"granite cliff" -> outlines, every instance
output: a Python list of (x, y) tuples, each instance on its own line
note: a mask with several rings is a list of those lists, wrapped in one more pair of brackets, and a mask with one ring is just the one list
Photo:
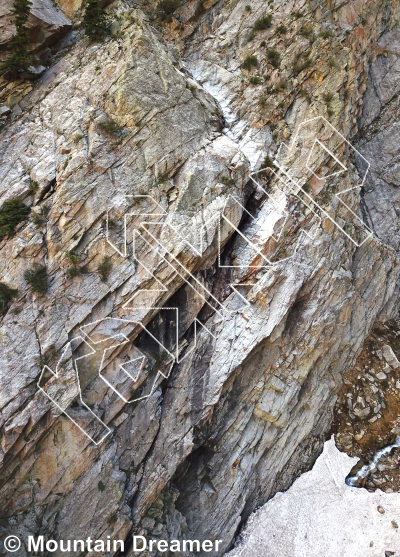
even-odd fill
[[(397, 319), (399, 275), (398, 252), (397, 165), (399, 10), (396, 1), (315, 2), (179, 1), (167, 13), (152, 2), (115, 1), (107, 5), (111, 33), (102, 42), (90, 43), (79, 27), (81, 3), (64, 0), (33, 21), (42, 30), (32, 42), (33, 63), (39, 78), (0, 81), (0, 207), (17, 198), (31, 211), (11, 232), (0, 237), (0, 282), (14, 291), (3, 307), (0, 332), (1, 415), (0, 528), (3, 534), (42, 534), (53, 539), (114, 537), (129, 542), (133, 532), (153, 538), (223, 539), (220, 555), (229, 549), (249, 514), (313, 465), (330, 431), (343, 374), (354, 365), (375, 325)], [(308, 175), (301, 155), (290, 169), (301, 187), (293, 189), (274, 169), (273, 159), (293, 164), (277, 147), (290, 142), (303, 122), (322, 116), (357, 149), (356, 153), (327, 126), (305, 128), (300, 150), (322, 132), (324, 143), (347, 163), (339, 163), (324, 150), (312, 153), (313, 173)], [(98, 354), (89, 354), (86, 347), (104, 342), (107, 352), (100, 364), (109, 383), (100, 379)], [(14, 29), (4, 8), (2, 59)], [(134, 377), (121, 374), (121, 366), (137, 359), (146, 363)], [(45, 274), (46, 288), (34, 290), (26, 270)], [(73, 365), (73, 351), (78, 357), (79, 386)], [(94, 444), (92, 438), (109, 431), (103, 443)], [(174, 323), (171, 309), (179, 307), (180, 323)], [(345, 165), (345, 177), (338, 175), (336, 164)], [(362, 187), (366, 159), (371, 166)]]

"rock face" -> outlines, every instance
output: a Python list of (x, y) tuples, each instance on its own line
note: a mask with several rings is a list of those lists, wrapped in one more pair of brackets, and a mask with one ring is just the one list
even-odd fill
[[(32, 78), (38, 77), (43, 74), (47, 67), (52, 64), (60, 53), (60, 41), (72, 28), (71, 20), (66, 15), (52, 0), (32, 0), (30, 13), (26, 26), (29, 36), (30, 74)], [(0, 74), (0, 130), (5, 121), (2, 117), (5, 109), (16, 107), (18, 114), (20, 110), (18, 103), (33, 89), (33, 82), (20, 79), (10, 82)], [(5, 0), (0, 7), (0, 66), (10, 57), (10, 42), (17, 31), (13, 21), (13, 0)], [(64, 48), (68, 45), (67, 39)]]
[[(32, 0), (30, 15), (27, 25), (30, 34), (32, 51), (35, 51), (55, 42), (59, 38), (71, 27), (71, 21), (54, 3), (49, 0)], [(16, 29), (13, 23), (13, 13), (12, 15), (13, 4), (13, 0), (5, 0), (2, 5), (0, 15), (0, 25), (1, 33), (0, 44), (6, 44), (12, 37), (15, 33)]]
[[(368, 462), (372, 460), (375, 452), (391, 444), (399, 433), (400, 419), (398, 410), (399, 366), (397, 357), (399, 353), (399, 318), (397, 310), (392, 321), (378, 324), (367, 339), (355, 365), (346, 372), (336, 410), (336, 441), (339, 448)], [(376, 57), (370, 68), (367, 88), (365, 93), (359, 144), (361, 152), (370, 160), (376, 161), (367, 177), (363, 202), (365, 217), (382, 240), (398, 251), (398, 232), (397, 209), (399, 201), (399, 190), (395, 171), (399, 158), (396, 136), (398, 107), (398, 83), (396, 76), (398, 72), (400, 35), (396, 28), (381, 36), (377, 45)], [(398, 451), (393, 449), (393, 454), (384, 457), (380, 465), (383, 469), (374, 469), (365, 479), (364, 486), (372, 491), (378, 487), (386, 491), (400, 490), (397, 471)], [(376, 203), (378, 196), (383, 203)]]
[[(370, 222), (374, 221), (374, 226), (381, 239), (398, 250), (399, 244), (399, 232), (396, 211), (399, 201), (399, 183), (396, 171), (399, 158), (399, 152), (397, 140), (398, 130), (397, 118), (399, 109), (397, 96), (399, 88), (397, 77), (400, 66), (400, 38), (399, 29), (397, 28), (382, 36), (378, 42), (377, 55), (375, 62), (371, 65), (361, 121), (362, 127), (362, 138), (360, 142), (360, 147), (363, 154), (373, 160), (377, 160), (377, 164), (372, 168), (365, 189), (365, 200), (370, 212)], [(373, 208), (373, 200), (378, 195), (383, 197), (386, 201), (384, 207)]]
[[(337, 146), (332, 128), (325, 127), (324, 140), (347, 163), (344, 181), (327, 181), (337, 163), (324, 148), (312, 154), (313, 174), (307, 175), (303, 157), (293, 171), (298, 187), (267, 170), (252, 177), (266, 156), (273, 157), (280, 143), (293, 137), (304, 120), (324, 115), (350, 140), (356, 135), (366, 84), (369, 57), (375, 51), (377, 38), (398, 24), (388, 2), (383, 13), (373, 1), (367, 3), (371, 21), (359, 22), (355, 8), (347, 6), (328, 11), (316, 5), (302, 15), (291, 15), (291, 5), (276, 6), (271, 26), (255, 32), (256, 20), (265, 14), (265, 3), (225, 5), (186, 4), (161, 23), (145, 3), (140, 10), (123, 1), (110, 4), (114, 33), (101, 44), (79, 40), (36, 83), (27, 95), (20, 91), (1, 133), (0, 204), (18, 197), (32, 210), (29, 218), (18, 225), (13, 236), (1, 237), (0, 281), (19, 291), (1, 321), (1, 528), (5, 533), (40, 533), (54, 539), (126, 538), (128, 551), (132, 531), (153, 538), (224, 539), (218, 555), (230, 547), (243, 519), (315, 462), (329, 429), (342, 374), (354, 361), (376, 320), (387, 321), (394, 313), (399, 272), (394, 243), (389, 242), (371, 212), (387, 211), (387, 201), (379, 193), (361, 198), (375, 236), (359, 240), (357, 229), (363, 166), (345, 143)], [(42, 297), (29, 288), (23, 274), (38, 264), (47, 267), (49, 290)], [(379, 157), (363, 143), (362, 152), (374, 166)], [(301, 139), (308, 145), (319, 127), (307, 129)], [(181, 318), (175, 331), (172, 309), (178, 307)], [(108, 435), (98, 446), (90, 440), (103, 433)], [(275, 31), (285, 21), (290, 28), (286, 33)], [(280, 155), (282, 170), (291, 158)]]

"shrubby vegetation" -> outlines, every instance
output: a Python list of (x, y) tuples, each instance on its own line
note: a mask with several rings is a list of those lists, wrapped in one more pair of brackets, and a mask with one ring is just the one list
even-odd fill
[(255, 31), (264, 30), (270, 27), (271, 27), (272, 19), (272, 14), (268, 14), (256, 20), (254, 24), (253, 28)]
[(36, 265), (34, 268), (24, 271), (24, 279), (30, 287), (33, 292), (43, 295), (47, 292), (48, 288), (48, 281), (47, 270), (45, 266), (41, 265)]
[(315, 37), (313, 29), (311, 25), (310, 24), (306, 24), (302, 26), (299, 31), (299, 34), (305, 37), (310, 40), (314, 40)]
[(102, 282), (106, 282), (110, 273), (112, 269), (111, 258), (108, 256), (104, 256), (100, 264), (98, 265), (97, 270), (100, 275)]
[(18, 198), (12, 199), (14, 200), (5, 201), (3, 205), (0, 210), (0, 240), (4, 237), (9, 235), (13, 235), (18, 224), (26, 220), (31, 210)]
[(312, 62), (312, 60), (309, 56), (305, 56), (303, 59), (300, 55), (295, 61), (293, 65), (293, 71), (294, 75), (298, 75), (300, 72), (307, 68), (311, 66)]
[(44, 206), (40, 207), (39, 212), (34, 212), (32, 216), (32, 221), (36, 227), (36, 228), (40, 228), (45, 222), (50, 211), (50, 207), (46, 205), (42, 205)]
[(260, 168), (262, 169), (269, 168), (273, 168), (274, 164), (272, 160), (269, 156), (266, 156)]
[(3, 283), (0, 283), (0, 316), (3, 316), (7, 311), (18, 291), (17, 289), (13, 289)]
[(121, 132), (123, 128), (116, 122), (114, 120), (110, 119), (108, 121), (102, 122), (99, 123), (99, 127), (108, 134), (112, 135), (112, 134), (116, 133)]
[(107, 16), (106, 12), (99, 4), (98, 0), (86, 0), (84, 16), (82, 22), (86, 35), (93, 41), (98, 41), (102, 40), (108, 31)]
[(30, 39), (28, 30), (25, 25), (29, 18), (30, 10), (32, 4), (30, 0), (14, 0), (12, 9), (13, 19), (16, 29), (16, 33), (9, 44), (9, 48), (12, 54), (0, 67), (0, 73), (9, 75), (12, 78), (17, 78), (19, 74), (28, 70), (30, 63), (30, 58), (29, 49)]
[(241, 65), (243, 69), (248, 70), (249, 70), (253, 67), (257, 67), (258, 65), (258, 61), (257, 57), (253, 55), (248, 55), (250, 56), (247, 56)]
[(269, 61), (275, 68), (279, 67), (280, 63), (280, 56), (279, 52), (272, 48), (268, 48), (266, 51), (266, 54)]
[(80, 259), (79, 255), (75, 252), (71, 250), (72, 251), (66, 251), (66, 255), (72, 265), (67, 271), (67, 275), (71, 278), (77, 277), (77, 276), (88, 273), (88, 270), (87, 265), (79, 265), (79, 261)]

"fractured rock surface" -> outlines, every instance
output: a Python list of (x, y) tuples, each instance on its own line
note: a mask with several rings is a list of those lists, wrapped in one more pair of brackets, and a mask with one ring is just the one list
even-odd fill
[[(143, 2), (142, 10), (120, 0), (107, 7), (114, 18), (112, 35), (99, 44), (80, 39), (26, 91), (20, 84), (1, 131), (0, 166), (0, 203), (19, 197), (31, 210), (30, 218), (19, 224), (13, 236), (1, 238), (0, 281), (19, 291), (1, 321), (1, 472), (0, 503), (3, 533), (41, 533), (54, 538), (99, 538), (109, 532), (116, 538), (129, 540), (132, 531), (152, 538), (223, 539), (220, 555), (230, 547), (241, 525), (252, 512), (314, 463), (329, 430), (342, 375), (353, 363), (377, 320), (385, 322), (395, 315), (399, 271), (394, 242), (388, 242), (385, 226), (371, 214), (387, 211), (387, 199), (376, 190), (362, 200), (375, 236), (358, 247), (351, 239), (352, 224), (345, 221), (338, 198), (314, 180), (304, 191), (325, 210), (316, 215), (305, 202), (305, 194), (281, 193), (278, 178), (261, 178), (264, 191), (249, 178), (267, 156), (273, 157), (279, 144), (293, 135), (304, 119), (323, 114), (351, 141), (358, 130), (369, 60), (379, 36), (397, 26), (396, 13), (382, 12), (375, 2), (367, 2), (374, 22), (358, 24), (355, 10), (347, 5), (331, 11), (314, 6), (297, 19), (291, 15), (292, 4), (275, 6), (273, 25), (247, 40), (265, 7), (256, 1), (250, 13), (240, 1), (234, 7), (204, 2), (201, 9), (186, 5), (162, 23)], [(60, 412), (37, 386), (45, 363), (53, 373), (62, 356), (62, 406), (82, 429)], [(148, 332), (167, 343), (170, 323), (159, 308), (179, 307), (183, 317), (179, 325), (178, 362), (173, 366)], [(49, 290), (42, 298), (30, 290), (23, 274), (36, 263), (47, 266)], [(360, 216), (359, 169), (349, 155), (347, 181), (352, 190), (344, 200)], [(93, 426), (86, 403), (112, 433), (96, 447), (81, 430)], [(105, 361), (97, 352), (87, 359), (81, 331), (87, 331), (92, 345), (108, 341)], [(260, 59), (253, 78), (270, 74), (261, 87), (241, 65), (254, 51)], [(136, 357), (145, 357), (146, 365), (128, 376), (120, 370)], [(280, 51), (280, 67), (272, 65), (260, 40)], [(306, 51), (315, 64), (293, 68), (301, 50)], [(81, 405), (70, 349), (78, 352)], [(60, 387), (60, 377), (46, 375), (49, 393)], [(361, 145), (372, 166), (378, 164), (379, 154)], [(291, 29), (283, 38), (274, 28), (287, 20)], [(107, 255), (110, 267), (105, 281), (99, 270)], [(143, 228), (144, 215), (156, 215), (158, 222)], [(278, 210), (283, 197), (290, 216), (286, 221)], [(321, 154), (317, 170), (326, 172), (330, 163)], [(125, 218), (128, 224), (127, 257), (123, 249)], [(118, 335), (125, 335), (129, 344), (108, 342)], [(98, 377), (101, 359), (109, 385)], [(337, 52), (339, 59), (336, 71), (328, 59)], [(196, 317), (204, 327), (193, 333)], [(133, 228), (143, 233), (133, 242)], [(239, 292), (231, 289), (230, 283), (241, 284)], [(260, 265), (265, 258), (277, 264)], [(392, 228), (399, 224), (393, 212)]]

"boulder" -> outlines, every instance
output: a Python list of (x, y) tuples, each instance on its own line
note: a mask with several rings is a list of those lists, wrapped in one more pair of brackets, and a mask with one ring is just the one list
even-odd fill
[(385, 344), (382, 349), (383, 355), (388, 365), (395, 369), (397, 369), (400, 367), (400, 363), (397, 358), (392, 348), (387, 344)]

